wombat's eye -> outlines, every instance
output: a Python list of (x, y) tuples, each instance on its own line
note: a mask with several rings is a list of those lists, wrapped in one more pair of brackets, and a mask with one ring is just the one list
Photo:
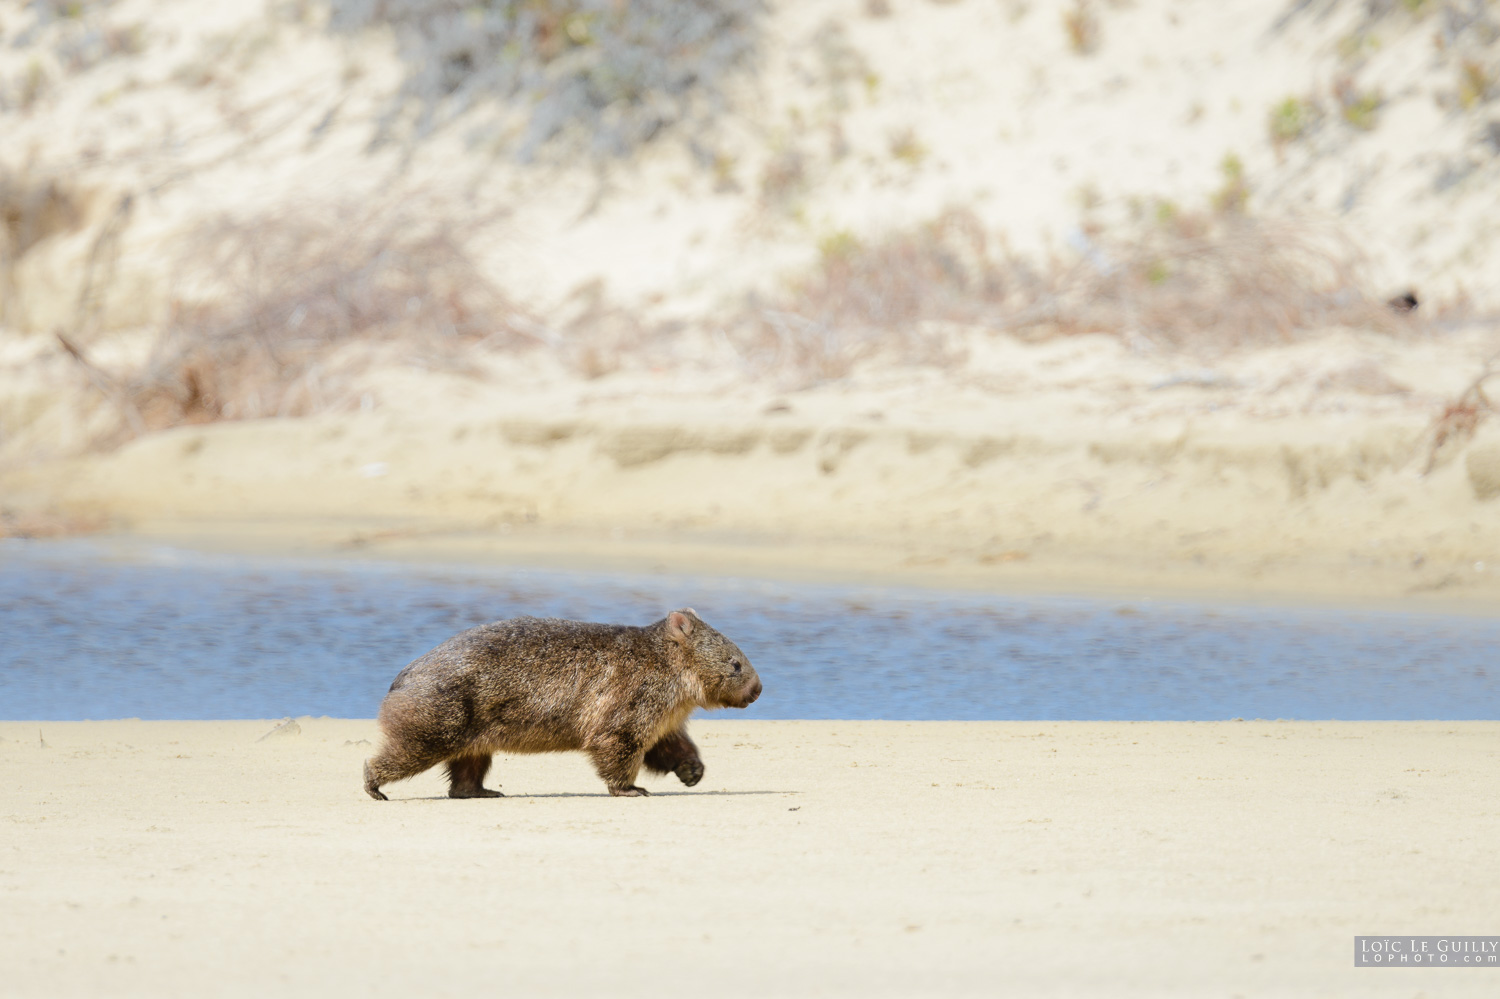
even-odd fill
[(737, 660), (731, 660), (733, 671), (737, 673), (741, 672), (742, 664)]

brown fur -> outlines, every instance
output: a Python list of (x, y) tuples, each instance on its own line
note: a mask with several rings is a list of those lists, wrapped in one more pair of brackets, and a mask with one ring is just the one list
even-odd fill
[(401, 670), (383, 701), (378, 718), (386, 745), (364, 765), (365, 790), (375, 799), (387, 800), (379, 788), (446, 762), (452, 797), (497, 797), (481, 784), (495, 752), (525, 753), (576, 750), (586, 751), (613, 796), (641, 796), (648, 793), (634, 783), (642, 767), (657, 773), (675, 773), (684, 784), (694, 786), (704, 774), (703, 762), (684, 725), (695, 708), (746, 707), (759, 696), (763, 684), (741, 650), (687, 608), (644, 628), (526, 617), (487, 624), (458, 634)]

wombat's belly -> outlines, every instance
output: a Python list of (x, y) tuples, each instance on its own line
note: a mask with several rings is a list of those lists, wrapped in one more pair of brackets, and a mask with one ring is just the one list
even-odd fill
[(584, 748), (584, 741), (578, 734), (540, 727), (502, 724), (479, 735), (475, 740), (476, 746), (488, 752), (535, 753), (576, 750)]

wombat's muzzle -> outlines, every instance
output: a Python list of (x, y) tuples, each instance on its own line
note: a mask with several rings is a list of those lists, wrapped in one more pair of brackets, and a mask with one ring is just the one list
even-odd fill
[(731, 686), (720, 690), (716, 702), (718, 707), (746, 708), (758, 698), (762, 692), (763, 688), (759, 677), (755, 676), (749, 684), (737, 690)]

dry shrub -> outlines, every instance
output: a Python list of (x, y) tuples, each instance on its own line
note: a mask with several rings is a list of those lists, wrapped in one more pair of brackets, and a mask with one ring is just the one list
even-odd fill
[(1429, 474), (1444, 463), (1445, 459), (1467, 444), (1475, 435), (1479, 426), (1484, 420), (1500, 411), (1485, 391), (1485, 385), (1492, 378), (1500, 377), (1500, 353), (1488, 359), (1474, 379), (1455, 397), (1447, 403), (1428, 429), (1427, 454), (1422, 475)]
[(465, 245), (481, 222), (459, 227), (435, 221), (453, 216), (408, 202), (397, 208), (345, 208), (324, 212), (307, 211), (252, 219), (223, 218), (201, 226), (186, 243), (178, 268), (179, 286), (172, 313), (144, 368), (125, 388), (145, 430), (185, 422), (297, 415), (349, 406), (354, 402), (333, 364), (339, 349), (352, 342), (399, 342), (418, 351), (431, 362), (456, 357), (455, 349), (487, 336), (511, 343), (526, 339), (509, 322), (516, 312), (508, 300), (476, 267)]
[(732, 332), (732, 343), (758, 367), (824, 379), (844, 376), (857, 361), (891, 349), (911, 361), (934, 361), (943, 358), (942, 339), (922, 328), (924, 321), (939, 320), (984, 324), (999, 322), (1008, 272), (1020, 269), (996, 258), (989, 236), (973, 214), (957, 211), (868, 245), (843, 232), (822, 241), (820, 265), (810, 277), (796, 285), (785, 299), (768, 308), (753, 308)]
[(1361, 285), (1362, 258), (1349, 241), (1306, 223), (1259, 219), (1234, 213), (1166, 214), (1161, 222), (1095, 239), (1079, 234), (1077, 259), (1036, 266), (1008, 252), (970, 211), (951, 211), (936, 220), (867, 244), (843, 233), (825, 240), (818, 269), (770, 307), (753, 307), (732, 333), (735, 346), (758, 367), (818, 379), (842, 377), (860, 360), (882, 353), (911, 362), (943, 363), (956, 356), (938, 331), (945, 322), (1004, 330), (1031, 337), (1101, 332), (1171, 348), (1206, 353), (1294, 340), (1336, 324), (1394, 330), (1400, 321)]
[(822, 242), (819, 272), (798, 288), (798, 309), (818, 322), (859, 327), (869, 330), (904, 326), (925, 319), (976, 321), (989, 314), (1002, 289), (1004, 266), (994, 258), (988, 233), (971, 213), (956, 211), (868, 246), (846, 234), (837, 234)]
[(551, 348), (555, 357), (578, 374), (591, 380), (612, 374), (634, 363), (665, 367), (673, 363), (674, 335), (682, 328), (678, 322), (652, 322), (636, 310), (621, 306), (610, 299), (603, 279), (594, 278), (574, 289), (560, 311), (568, 316), (553, 329), (534, 322), (529, 331), (537, 340)]
[(1052, 288), (1028, 311), (1010, 320), (1010, 326), (1050, 321), (1062, 332), (1105, 332), (1145, 338), (1174, 348), (1210, 352), (1294, 340), (1334, 325), (1394, 329), (1395, 322), (1387, 308), (1362, 283), (1364, 260), (1357, 248), (1341, 234), (1300, 221), (1265, 219), (1226, 212), (1174, 215), (1158, 225), (1098, 240), (1077, 264), (1052, 274)]
[(292, 417), (361, 406), (352, 377), (373, 364), (396, 358), (419, 366), (479, 375), (476, 357), (486, 351), (543, 348), (585, 378), (600, 378), (648, 355), (667, 364), (670, 344), (681, 324), (644, 322), (638, 314), (610, 302), (600, 281), (581, 286), (569, 302), (573, 318), (553, 328), (515, 305), (475, 264), (469, 244), (493, 219), (454, 223), (457, 211), (409, 197), (384, 206), (345, 206), (248, 218), (222, 217), (200, 225), (180, 243), (174, 264), (176, 280), (170, 315), (140, 370), (124, 375), (104, 370), (90, 360), (80, 331), (55, 336), (99, 393), (119, 409), (122, 424), (97, 444), (105, 446), (168, 426), (268, 417)]

